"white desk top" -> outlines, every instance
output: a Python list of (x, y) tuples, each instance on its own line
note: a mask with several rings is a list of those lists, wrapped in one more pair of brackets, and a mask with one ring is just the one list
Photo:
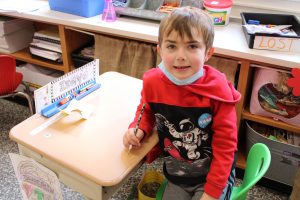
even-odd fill
[[(1, 13), (4, 15), (28, 19), (56, 24), (60, 24), (87, 31), (119, 36), (153, 43), (157, 43), (157, 39), (159, 22), (140, 20), (142, 19), (135, 19), (123, 17), (120, 18), (116, 21), (111, 23), (102, 21), (100, 16), (98, 16), (87, 18), (60, 12), (50, 10), (47, 1), (45, 1), (45, 7), (33, 12), (21, 13), (12, 12), (8, 13)], [(215, 52), (220, 54), (242, 58), (291, 68), (296, 67), (300, 68), (300, 53), (285, 52), (262, 50), (249, 49), (240, 23), (236, 22), (230, 22), (228, 26), (224, 27), (216, 27), (215, 30), (216, 31), (214, 44)]]
[(102, 186), (112, 186), (121, 182), (139, 163), (147, 153), (158, 141), (157, 134), (153, 134), (148, 138), (144, 140), (141, 148), (129, 152), (123, 145), (123, 135), (128, 128), (129, 124), (134, 119), (135, 111), (139, 103), (142, 85), (142, 81), (116, 72), (107, 72), (100, 76), (101, 87), (81, 100), (86, 102), (94, 107), (94, 111), (91, 117), (86, 120), (82, 119), (78, 112), (73, 112), (69, 115), (55, 122), (45, 129), (35, 135), (31, 135), (30, 131), (49, 120), (38, 114), (34, 115), (11, 129), (10, 134), (11, 139), (31, 150), (98, 184)]

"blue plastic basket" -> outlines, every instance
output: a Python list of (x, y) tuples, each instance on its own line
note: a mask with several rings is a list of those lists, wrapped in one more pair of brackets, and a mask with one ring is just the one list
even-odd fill
[(92, 17), (97, 15), (102, 14), (104, 6), (104, 0), (49, 0), (49, 5), (51, 10), (53, 10), (67, 13), (81, 16), (86, 17)]

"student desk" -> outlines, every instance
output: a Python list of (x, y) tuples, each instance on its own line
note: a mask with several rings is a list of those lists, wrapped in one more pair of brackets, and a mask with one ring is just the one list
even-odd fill
[(88, 199), (107, 199), (116, 191), (135, 169), (139, 167), (143, 158), (158, 141), (157, 134), (153, 134), (143, 142), (142, 148), (128, 152), (122, 144), (123, 135), (127, 129), (129, 124), (134, 119), (135, 111), (139, 103), (142, 85), (142, 81), (116, 72), (108, 72), (100, 75), (99, 79), (102, 87), (81, 100), (91, 105), (95, 108), (92, 116), (86, 120), (82, 119), (80, 113), (73, 111), (70, 115), (63, 117), (35, 135), (31, 135), (29, 132), (48, 120), (39, 114), (36, 114), (12, 128), (10, 132), (10, 138), (18, 143), (20, 154), (30, 157), (34, 159), (55, 172), (60, 180), (67, 185), (80, 192)]

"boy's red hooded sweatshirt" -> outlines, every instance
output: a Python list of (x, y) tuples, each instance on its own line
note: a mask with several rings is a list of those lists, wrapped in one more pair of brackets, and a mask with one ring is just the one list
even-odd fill
[(224, 74), (209, 66), (203, 66), (203, 76), (191, 84), (180, 86), (176, 85), (169, 80), (159, 68), (152, 69), (145, 73), (143, 80), (142, 98), (137, 110), (135, 118), (130, 127), (135, 128), (139, 114), (143, 103), (147, 104), (140, 125), (140, 129), (144, 130), (146, 135), (151, 133), (156, 126), (159, 138), (159, 144), (166, 154), (170, 155), (181, 163), (174, 167), (166, 161), (164, 165), (164, 173), (169, 180), (176, 184), (186, 184), (195, 185), (203, 183), (205, 192), (215, 198), (219, 198), (226, 184), (234, 162), (234, 154), (237, 149), (237, 120), (235, 108), (235, 104), (240, 100), (241, 96), (239, 92), (235, 90), (232, 84), (228, 82)]

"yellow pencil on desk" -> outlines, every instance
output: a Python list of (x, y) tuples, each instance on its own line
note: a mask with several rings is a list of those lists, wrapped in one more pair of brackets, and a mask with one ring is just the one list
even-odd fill
[[(141, 112), (140, 112), (136, 126), (134, 130), (134, 134), (136, 137), (137, 131), (138, 131), (142, 116), (145, 108), (146, 104), (144, 103), (141, 109)], [(131, 149), (132, 149), (133, 145), (131, 143), (129, 146), (128, 154), (129, 154)]]

